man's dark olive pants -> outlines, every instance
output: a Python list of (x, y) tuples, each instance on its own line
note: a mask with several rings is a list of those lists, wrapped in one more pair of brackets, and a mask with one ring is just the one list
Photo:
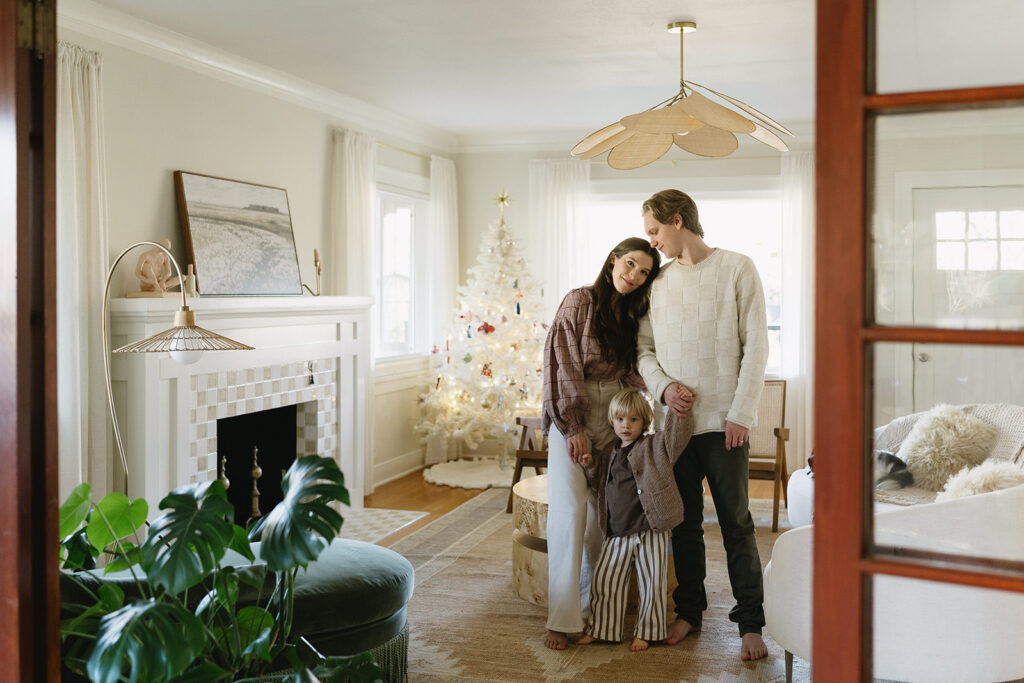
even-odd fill
[(759, 633), (764, 625), (762, 572), (748, 498), (748, 464), (749, 442), (738, 448), (725, 450), (725, 432), (710, 432), (694, 436), (675, 465), (674, 474), (684, 505), (684, 521), (672, 530), (672, 548), (675, 573), (678, 585), (672, 594), (677, 615), (695, 627), (700, 628), (707, 600), (704, 584), (706, 573), (703, 522), (703, 495), (702, 478), (707, 478), (722, 534), (732, 592), (737, 604), (729, 613), (730, 620), (738, 624), (740, 634)]

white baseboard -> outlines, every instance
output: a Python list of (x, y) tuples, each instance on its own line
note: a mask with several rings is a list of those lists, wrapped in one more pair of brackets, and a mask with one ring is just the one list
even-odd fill
[(375, 488), (424, 468), (424, 450), (420, 448), (382, 462), (374, 463), (374, 480)]

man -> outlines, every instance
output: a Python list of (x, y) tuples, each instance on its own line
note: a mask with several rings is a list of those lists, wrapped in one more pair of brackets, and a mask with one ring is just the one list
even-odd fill
[(701, 626), (703, 612), (706, 608), (702, 478), (707, 478), (721, 527), (733, 595), (737, 602), (728, 617), (739, 626), (742, 660), (757, 660), (768, 654), (760, 632), (764, 624), (762, 573), (748, 501), (749, 430), (754, 424), (768, 356), (767, 324), (762, 284), (752, 261), (744, 255), (706, 246), (695, 202), (679, 190), (664, 190), (643, 203), (644, 228), (653, 246), (673, 261), (664, 266), (651, 287), (650, 313), (641, 321), (638, 337), (638, 368), (652, 394), (681, 416), (692, 404), (676, 392), (678, 382), (687, 385), (697, 397), (692, 403), (694, 435), (673, 470), (684, 505), (684, 521), (672, 531), (672, 550), (678, 586), (673, 593), (677, 618), (670, 628), (665, 642), (673, 645)]

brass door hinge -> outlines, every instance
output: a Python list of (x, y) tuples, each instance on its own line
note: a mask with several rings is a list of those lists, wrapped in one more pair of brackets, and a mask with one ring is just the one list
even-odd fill
[(56, 27), (55, 12), (51, 7), (44, 5), (41, 0), (21, 0), (18, 5), (17, 32), (17, 47), (31, 50), (37, 58), (54, 55), (56, 48)]

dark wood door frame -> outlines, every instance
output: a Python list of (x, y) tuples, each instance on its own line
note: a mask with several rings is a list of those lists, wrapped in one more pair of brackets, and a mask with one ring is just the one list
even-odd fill
[(0, 659), (4, 681), (59, 681), (57, 558), (56, 553), (58, 501), (57, 480), (55, 238), (55, 138), (56, 54), (51, 41), (49, 53), (37, 54), (34, 36), (55, 37), (55, 1), (0, 0), (0, 246), (0, 521)]
[(880, 574), (1024, 592), (1024, 567), (1019, 563), (1001, 567), (984, 559), (906, 552), (897, 558), (889, 549), (873, 547), (872, 504), (868, 497), (870, 433), (870, 347), (878, 342), (925, 342), (1024, 346), (1024, 332), (1000, 330), (958, 330), (876, 326), (872, 320), (868, 231), (870, 169), (868, 165), (872, 116), (893, 112), (1006, 104), (1024, 102), (1023, 85), (887, 94), (874, 94), (873, 0), (817, 0), (816, 187), (815, 435), (815, 482), (813, 672), (814, 680), (854, 682), (871, 679), (872, 576)]

